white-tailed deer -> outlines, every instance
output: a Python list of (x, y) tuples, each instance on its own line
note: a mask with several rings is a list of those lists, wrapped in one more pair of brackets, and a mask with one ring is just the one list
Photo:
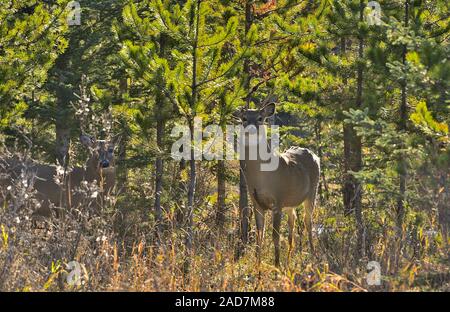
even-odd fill
[(47, 217), (51, 215), (51, 204), (58, 208), (66, 206), (71, 207), (76, 207), (83, 203), (83, 195), (73, 191), (81, 186), (82, 180), (91, 183), (96, 179), (100, 190), (100, 196), (109, 194), (112, 190), (115, 183), (114, 144), (103, 140), (96, 140), (87, 135), (80, 135), (81, 144), (89, 149), (89, 157), (86, 163), (85, 167), (74, 167), (67, 175), (66, 179), (67, 183), (65, 187), (68, 191), (64, 191), (60, 183), (56, 183), (54, 178), (57, 174), (57, 166), (32, 162), (25, 163), (16, 157), (0, 157), (0, 170), (4, 171), (0, 178), (0, 186), (2, 190), (0, 193), (0, 206), (6, 200), (8, 200), (8, 186), (11, 186), (14, 180), (21, 177), (23, 169), (34, 175), (34, 183), (33, 187), (36, 191), (36, 197), (41, 203), (40, 208), (35, 211), (36, 215)]
[[(306, 148), (292, 147), (283, 153), (279, 155), (269, 150), (270, 156), (276, 158), (278, 165), (276, 169), (271, 171), (261, 171), (261, 165), (266, 161), (262, 160), (258, 152), (254, 153), (258, 156), (252, 161), (249, 157), (250, 153), (249, 149), (257, 147), (250, 144), (249, 134), (257, 134), (264, 138), (266, 129), (264, 125), (267, 118), (275, 114), (275, 104), (271, 103), (260, 109), (254, 109), (242, 108), (235, 112), (234, 116), (240, 119), (245, 129), (244, 133), (245, 157), (245, 175), (248, 188), (253, 204), (257, 230), (257, 253), (258, 263), (260, 263), (261, 251), (265, 227), (265, 214), (269, 209), (273, 213), (273, 237), (275, 248), (275, 265), (280, 266), (280, 237), (279, 233), (283, 209), (287, 210), (289, 230), (289, 245), (288, 262), (293, 246), (296, 217), (295, 208), (304, 203), (304, 222), (307, 233), (311, 251), (313, 251), (312, 230), (312, 218), (320, 176), (320, 159), (312, 152)], [(257, 145), (268, 143), (258, 139)]]

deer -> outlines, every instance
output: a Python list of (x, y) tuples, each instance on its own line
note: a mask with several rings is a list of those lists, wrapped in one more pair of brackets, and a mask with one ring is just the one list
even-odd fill
[[(74, 167), (66, 176), (67, 185), (63, 186), (56, 182), (54, 178), (57, 174), (58, 167), (56, 165), (44, 164), (33, 162), (25, 163), (16, 157), (0, 157), (0, 168), (7, 173), (0, 175), (0, 188), (4, 191), (0, 193), (0, 207), (8, 198), (8, 192), (5, 192), (13, 183), (15, 179), (21, 176), (23, 170), (30, 172), (34, 175), (34, 183), (33, 187), (36, 191), (36, 198), (41, 202), (41, 206), (33, 212), (33, 216), (44, 217), (50, 217), (52, 214), (52, 205), (56, 207), (63, 207), (65, 201), (67, 207), (77, 207), (83, 203), (83, 195), (73, 191), (81, 186), (82, 181), (90, 183), (97, 181), (100, 190), (103, 196), (111, 193), (115, 184), (114, 143), (104, 140), (98, 140), (86, 134), (80, 136), (80, 141), (83, 146), (88, 149), (89, 156), (84, 167)], [(65, 187), (68, 191), (64, 192)]]
[(278, 165), (274, 171), (263, 171), (260, 166), (268, 161), (262, 159), (258, 153), (250, 159), (250, 150), (252, 146), (248, 135), (257, 134), (259, 138), (265, 138), (266, 127), (265, 126), (267, 119), (275, 115), (275, 103), (271, 102), (259, 109), (251, 109), (247, 106), (238, 108), (232, 115), (240, 122), (244, 129), (242, 133), (245, 153), (244, 159), (245, 167), (244, 174), (250, 196), (252, 201), (256, 224), (256, 255), (259, 266), (261, 259), (261, 250), (265, 229), (265, 216), (267, 211), (271, 211), (273, 218), (273, 233), (275, 266), (280, 268), (280, 228), (283, 210), (287, 212), (289, 232), (288, 237), (289, 249), (287, 263), (289, 263), (294, 243), (294, 230), (297, 217), (295, 209), (303, 203), (304, 209), (304, 223), (307, 233), (311, 252), (313, 252), (312, 223), (312, 217), (315, 206), (320, 174), (320, 158), (309, 149), (294, 146), (280, 154), (271, 151), (266, 141), (258, 139), (257, 145), (266, 143), (270, 158), (274, 157)]

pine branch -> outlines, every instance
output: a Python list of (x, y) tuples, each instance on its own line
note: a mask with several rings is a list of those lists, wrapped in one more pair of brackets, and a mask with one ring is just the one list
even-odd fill
[(257, 13), (256, 15), (255, 13), (254, 18), (261, 20), (265, 18), (274, 13), (277, 13), (281, 11), (295, 7), (301, 4), (302, 4), (303, 1), (301, 1), (301, 2), (293, 4), (288, 5), (270, 10), (258, 15)]
[(244, 51), (234, 63), (225, 71), (221, 74), (215, 77), (205, 80), (202, 81), (196, 84), (196, 87), (199, 87), (205, 84), (212, 82), (221, 78), (225, 76), (236, 66), (237, 66), (244, 57), (245, 56), (245, 52), (249, 49), (247, 47)]

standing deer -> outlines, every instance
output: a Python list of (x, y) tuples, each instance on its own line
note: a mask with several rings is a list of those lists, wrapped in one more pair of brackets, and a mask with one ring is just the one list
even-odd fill
[[(264, 236), (266, 211), (271, 210), (273, 215), (273, 237), (275, 248), (275, 264), (278, 268), (280, 264), (280, 227), (283, 209), (287, 210), (289, 230), (289, 245), (288, 262), (293, 246), (296, 217), (295, 208), (304, 203), (304, 222), (308, 235), (310, 249), (313, 251), (312, 230), (312, 218), (320, 176), (320, 159), (312, 152), (306, 148), (292, 147), (280, 155), (268, 150), (272, 157), (278, 158), (278, 167), (272, 171), (261, 171), (261, 165), (265, 162), (257, 152), (257, 158), (252, 161), (249, 157), (251, 145), (249, 139), (249, 134), (258, 134), (265, 138), (265, 120), (275, 114), (275, 104), (271, 103), (260, 109), (241, 108), (233, 114), (241, 121), (244, 128), (245, 162), (246, 166), (245, 175), (248, 188), (253, 204), (257, 230), (257, 256), (259, 265), (261, 258), (261, 248)], [(259, 140), (257, 144), (268, 144)]]
[(51, 203), (56, 207), (63, 207), (65, 201), (68, 207), (76, 207), (83, 203), (83, 195), (73, 191), (84, 181), (91, 183), (96, 180), (102, 195), (108, 195), (112, 190), (115, 183), (114, 144), (103, 140), (97, 140), (87, 135), (80, 135), (81, 144), (89, 149), (89, 157), (86, 163), (85, 167), (74, 167), (67, 175), (67, 183), (66, 187), (69, 192), (64, 192), (60, 184), (56, 183), (54, 178), (57, 173), (57, 167), (53, 165), (33, 163), (25, 164), (15, 157), (0, 158), (0, 169), (6, 169), (6, 174), (0, 175), (0, 187), (4, 191), (0, 193), (0, 207), (9, 195), (5, 191), (13, 182), (17, 178), (21, 176), (23, 170), (30, 172), (34, 175), (34, 187), (37, 199), (41, 201), (41, 207), (34, 212), (35, 215), (47, 217), (51, 216)]

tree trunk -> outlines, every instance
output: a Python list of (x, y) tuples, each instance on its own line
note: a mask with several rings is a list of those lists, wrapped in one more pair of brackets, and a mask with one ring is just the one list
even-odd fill
[[(343, 198), (345, 215), (354, 212), (357, 230), (357, 237), (355, 257), (358, 259), (364, 255), (364, 226), (362, 216), (362, 205), (361, 207), (362, 193), (361, 184), (349, 171), (357, 172), (361, 170), (362, 164), (362, 153), (361, 138), (357, 134), (352, 125), (344, 123), (343, 127), (344, 137), (344, 171), (345, 169), (344, 179)], [(357, 71), (357, 84), (355, 108), (362, 108), (363, 69), (363, 65), (358, 62)], [(363, 52), (364, 44), (362, 35), (358, 34), (358, 60), (361, 61), (363, 57)], [(360, 10), (359, 21), (363, 21), (364, 6), (364, 1), (360, 0)], [(345, 54), (346, 46), (345, 38), (341, 43), (341, 49)]]
[[(163, 178), (163, 160), (161, 156), (157, 156), (155, 163), (155, 194), (154, 209), (156, 225), (156, 238), (158, 243), (160, 242), (161, 238), (163, 222), (163, 214), (161, 204), (161, 198)], [(158, 118), (156, 128), (156, 136), (157, 146), (159, 150), (163, 150), (164, 121)]]
[(245, 161), (240, 160), (240, 165), (239, 187), (240, 193), (239, 199), (240, 221), (240, 235), (242, 243), (245, 245), (248, 243), (248, 240), (250, 228), (250, 209), (248, 201), (248, 190), (246, 182), (244, 173), (246, 169), (245, 166)]
[[(317, 119), (315, 127), (316, 143), (318, 147), (317, 149), (319, 158), (321, 161), (323, 157), (322, 140), (321, 131), (322, 125), (322, 121), (321, 116), (318, 116)], [(323, 164), (321, 162), (321, 179), (319, 183), (319, 197), (321, 201), (325, 198), (328, 199), (329, 197), (328, 187), (325, 176), (323, 168)]]
[[(195, 18), (195, 30), (192, 51), (192, 57), (193, 61), (192, 72), (191, 101), (190, 105), (192, 110), (192, 116), (190, 116), (188, 121), (189, 125), (191, 142), (190, 153), (190, 162), (189, 160), (190, 171), (188, 189), (187, 217), (186, 240), (186, 247), (189, 254), (192, 250), (193, 244), (193, 217), (194, 203), (196, 179), (196, 168), (194, 148), (194, 120), (195, 112), (194, 110), (198, 99), (197, 82), (197, 55), (199, 31), (201, 0), (197, 0), (194, 18)], [(188, 260), (185, 265), (185, 269), (189, 268), (186, 265), (190, 265)]]
[[(194, 202), (196, 179), (196, 166), (194, 156), (194, 147), (191, 147), (190, 156), (191, 158), (189, 162), (189, 170), (188, 195), (187, 209), (186, 220), (186, 245), (188, 252), (192, 251), (193, 243), (193, 220)], [(193, 124), (193, 120), (190, 125), (191, 135), (191, 142), (193, 142), (194, 129)]]
[[(354, 190), (354, 183), (352, 175), (348, 172), (351, 170), (351, 153), (352, 129), (351, 125), (343, 123), (343, 129), (344, 151), (344, 174), (343, 193), (344, 215), (350, 215), (354, 210), (352, 204), (352, 198), (354, 198), (355, 191)], [(341, 46), (340, 50), (342, 55), (344, 56), (347, 48), (346, 43), (346, 38), (342, 36), (341, 41)], [(347, 85), (347, 77), (344, 75), (343, 80), (344, 86)]]
[[(163, 159), (161, 155), (159, 154), (156, 159), (155, 164), (155, 196), (154, 209), (156, 225), (156, 235), (158, 243), (161, 241), (161, 237), (163, 230), (163, 211), (161, 205), (161, 199), (163, 183), (163, 172), (164, 168)], [(165, 117), (163, 114), (164, 102), (165, 100), (163, 95), (159, 95), (156, 99), (155, 108), (154, 113), (156, 117), (156, 140), (158, 151), (162, 151), (164, 147), (163, 148), (163, 143), (165, 123)], [(166, 38), (164, 34), (161, 34), (159, 38), (159, 54), (164, 57), (165, 53)]]
[(66, 122), (67, 118), (66, 116), (61, 116), (60, 119), (56, 120), (55, 128), (56, 132), (55, 149), (56, 159), (60, 166), (64, 167), (64, 182), (61, 191), (59, 195), (59, 206), (67, 208), (71, 206), (71, 194), (70, 185), (67, 173), (69, 162), (70, 136), (70, 124)]
[[(405, 156), (400, 156), (398, 167), (399, 169), (399, 196), (397, 200), (396, 223), (396, 234), (398, 242), (396, 250), (396, 269), (398, 268), (400, 255), (402, 247), (403, 235), (403, 226), (405, 214), (405, 208), (404, 206), (406, 189), (407, 171)], [(406, 123), (408, 118), (407, 111), (407, 78), (401, 82), (401, 95), (400, 114), (399, 127), (400, 131), (406, 131)], [(405, 28), (408, 28), (409, 16), (409, 0), (405, 0), (404, 23)], [(406, 61), (407, 47), (405, 43), (403, 47), (402, 56), (402, 63), (405, 67)], [(399, 148), (404, 148), (404, 144), (403, 141)]]
[(223, 232), (224, 228), (225, 220), (225, 210), (226, 212), (225, 199), (226, 194), (225, 187), (225, 160), (218, 160), (217, 167), (217, 194), (218, 192), (217, 199), (217, 205), (216, 224), (218, 227), (220, 232)]
[[(129, 140), (129, 128), (127, 122), (125, 118), (119, 118), (119, 122), (121, 123), (121, 129), (119, 146), (117, 146), (118, 151), (117, 156), (118, 161), (116, 165), (117, 167), (117, 183), (116, 188), (120, 190), (120, 192), (126, 193), (127, 191), (128, 171), (125, 163), (127, 155), (127, 148)], [(122, 101), (123, 97), (128, 91), (128, 84), (126, 75), (123, 73), (124, 77), (120, 79), (120, 101)]]
[[(244, 246), (248, 243), (248, 239), (250, 228), (250, 210), (248, 198), (248, 191), (246, 182), (244, 174), (246, 169), (245, 168), (245, 162), (240, 160), (239, 185), (239, 197), (240, 233), (240, 238), (241, 242)], [(247, 0), (245, 4), (245, 36), (248, 32), (253, 23), (252, 1)], [(244, 87), (247, 93), (250, 92), (250, 88), (251, 76), (249, 60), (245, 58), (244, 63), (244, 72), (247, 77), (245, 82)]]
[[(179, 163), (179, 169), (178, 176), (179, 180), (177, 188), (177, 195), (179, 194), (183, 194), (186, 190), (186, 184), (181, 177), (182, 172), (186, 169), (186, 161), (185, 159), (181, 159)], [(185, 217), (185, 212), (182, 208), (178, 207), (175, 213), (175, 217), (176, 223), (178, 227), (182, 227), (184, 223)], [(185, 198), (181, 198), (177, 196), (177, 200), (181, 203), (184, 202)]]
[[(355, 197), (353, 201), (353, 205), (355, 212), (355, 217), (357, 228), (357, 238), (356, 253), (359, 257), (363, 257), (365, 253), (364, 242), (364, 227), (362, 215), (362, 208), (361, 204), (362, 198), (362, 184), (354, 178), (354, 192)], [(361, 64), (363, 57), (364, 42), (362, 34), (359, 34), (358, 61), (359, 59), (357, 74), (357, 91), (356, 108), (361, 108), (363, 103), (362, 95), (363, 89), (363, 64)], [(360, 172), (362, 165), (362, 151), (361, 138), (357, 135), (353, 128), (352, 142), (354, 146), (354, 149), (351, 169), (355, 172)], [(364, 15), (365, 1), (361, 0), (360, 3), (360, 22), (363, 22)]]

